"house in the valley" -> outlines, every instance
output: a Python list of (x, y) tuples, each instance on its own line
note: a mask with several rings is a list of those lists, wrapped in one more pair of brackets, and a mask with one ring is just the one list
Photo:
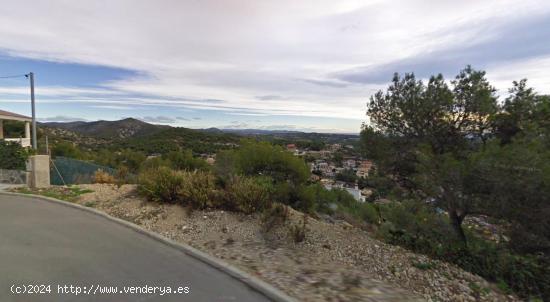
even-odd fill
[(371, 169), (373, 165), (374, 164), (370, 161), (368, 160), (364, 160), (360, 162), (357, 168), (356, 175), (359, 177), (367, 177), (369, 176), (369, 172)]
[[(18, 114), (2, 110), (0, 110), (0, 140), (11, 141), (18, 142), (21, 146), (26, 147), (31, 147), (31, 126), (32, 118)], [(4, 136), (4, 121), (11, 121), (24, 122), (24, 137), (13, 138), (9, 138)]]

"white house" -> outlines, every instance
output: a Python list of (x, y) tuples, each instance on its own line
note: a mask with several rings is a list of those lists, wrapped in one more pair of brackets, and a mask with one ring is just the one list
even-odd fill
[[(13, 141), (18, 142), (24, 147), (31, 147), (31, 134), (30, 125), (32, 121), (32, 118), (18, 114), (2, 110), (0, 110), (0, 140)], [(7, 120), (25, 122), (25, 138), (5, 138), (4, 136), (3, 121)]]

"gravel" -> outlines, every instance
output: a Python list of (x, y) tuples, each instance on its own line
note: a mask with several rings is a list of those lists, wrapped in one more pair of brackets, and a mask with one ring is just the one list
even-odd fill
[(291, 209), (288, 221), (266, 233), (261, 228), (260, 215), (247, 215), (218, 210), (190, 211), (181, 206), (148, 202), (137, 196), (134, 185), (125, 185), (119, 188), (113, 185), (97, 185), (80, 185), (95, 192), (81, 195), (78, 203), (96, 208), (116, 217), (130, 221), (169, 238), (192, 246), (221, 259), (273, 285), (301, 301), (519, 301), (516, 297), (502, 294), (497, 288), (480, 277), (467, 272), (453, 265), (410, 252), (399, 247), (386, 244), (370, 237), (368, 233), (347, 223), (338, 221), (328, 222), (308, 218), (306, 236), (304, 242), (294, 243), (289, 233), (289, 225), (299, 225), (303, 215)]

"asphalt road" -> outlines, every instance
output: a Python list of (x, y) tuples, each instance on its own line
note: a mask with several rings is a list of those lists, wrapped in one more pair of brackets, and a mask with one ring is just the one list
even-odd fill
[[(202, 262), (193, 258), (174, 248), (107, 219), (91, 213), (41, 200), (24, 197), (0, 195), (0, 301), (249, 301), (260, 302), (269, 300), (237, 280)], [(119, 291), (123, 291), (125, 287), (136, 286), (135, 292), (149, 291), (149, 294), (100, 294), (98, 289), (95, 295), (81, 293), (76, 295), (78, 285), (81, 291), (95, 289), (99, 286), (117, 286)], [(50, 285), (51, 293), (29, 294), (12, 294), (10, 290), (16, 290), (14, 283), (21, 290), (23, 285)], [(189, 288), (189, 294), (165, 294), (161, 297), (161, 288), (154, 289), (157, 293), (152, 293), (154, 286), (165, 287), (170, 286), (173, 290), (185, 291), (184, 286)], [(36, 290), (46, 292), (47, 287), (32, 287)], [(72, 294), (70, 287), (64, 288), (73, 284)]]

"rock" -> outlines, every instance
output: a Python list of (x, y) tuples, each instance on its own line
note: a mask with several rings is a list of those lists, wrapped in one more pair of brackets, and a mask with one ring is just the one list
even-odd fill
[(235, 240), (233, 238), (229, 237), (230, 238), (227, 238), (224, 244), (224, 246), (228, 246), (234, 244)]

